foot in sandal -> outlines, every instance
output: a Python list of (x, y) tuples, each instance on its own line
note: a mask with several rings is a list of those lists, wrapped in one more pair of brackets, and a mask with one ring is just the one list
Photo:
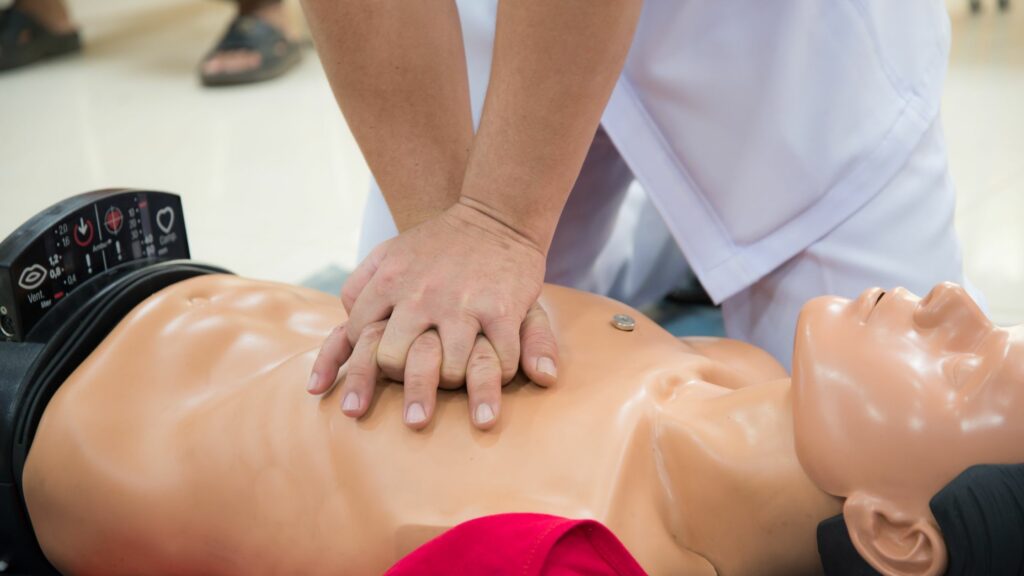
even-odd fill
[(300, 60), (300, 51), (282, 2), (278, 0), (269, 2), (239, 1), (239, 15), (232, 21), (224, 35), (202, 62), (200, 66), (200, 79), (205, 86), (235, 85), (262, 81), (279, 76), (294, 66)]
[(0, 11), (0, 70), (4, 70), (22, 67), (48, 58), (81, 51), (81, 41), (77, 30), (72, 23), (65, 5), (62, 0), (18, 0), (11, 6)]

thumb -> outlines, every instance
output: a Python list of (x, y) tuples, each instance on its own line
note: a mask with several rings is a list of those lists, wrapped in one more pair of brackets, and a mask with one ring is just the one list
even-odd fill
[(521, 341), (521, 368), (530, 380), (541, 386), (547, 387), (555, 384), (557, 377), (558, 351), (557, 343), (551, 328), (548, 315), (538, 301), (529, 310), (522, 324), (520, 333)]
[(386, 240), (375, 247), (357, 267), (347, 279), (341, 290), (341, 299), (346, 312), (350, 314), (355, 303), (365, 287), (373, 277), (387, 253), (387, 248), (391, 240)]

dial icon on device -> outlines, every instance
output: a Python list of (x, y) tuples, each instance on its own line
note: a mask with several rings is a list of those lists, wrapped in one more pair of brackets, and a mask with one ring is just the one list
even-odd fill
[(175, 214), (173, 209), (168, 206), (157, 211), (156, 216), (156, 222), (159, 228), (166, 234), (170, 232), (174, 222)]
[(39, 287), (47, 277), (47, 269), (37, 263), (24, 269), (20, 275), (18, 283), (21, 288), (28, 290), (33, 290)]
[(105, 211), (104, 220), (104, 225), (107, 231), (111, 234), (116, 234), (119, 232), (123, 225), (124, 220), (122, 211), (117, 206), (112, 206)]
[(86, 220), (84, 217), (79, 219), (79, 223), (74, 226), (73, 233), (74, 240), (77, 245), (81, 247), (85, 247), (92, 243), (94, 232), (92, 221)]

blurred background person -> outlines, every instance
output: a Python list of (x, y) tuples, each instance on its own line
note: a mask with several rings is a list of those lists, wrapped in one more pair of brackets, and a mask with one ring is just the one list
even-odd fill
[[(262, 81), (279, 76), (299, 63), (300, 55), (294, 24), (289, 17), (281, 0), (236, 0), (237, 9), (235, 15), (220, 39), (199, 64), (199, 75), (203, 84), (209, 86), (236, 85)], [(82, 46), (81, 35), (64, 0), (16, 0), (11, 6), (0, 12), (0, 70), (22, 67), (50, 58), (80, 51)]]

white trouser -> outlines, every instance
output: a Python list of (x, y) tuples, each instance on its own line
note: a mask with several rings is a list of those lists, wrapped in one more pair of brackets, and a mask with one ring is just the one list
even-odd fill
[[(825, 294), (853, 297), (871, 286), (893, 287), (901, 285), (922, 296), (936, 284), (946, 280), (965, 285), (981, 303), (980, 296), (965, 283), (959, 243), (954, 227), (955, 194), (948, 172), (945, 145), (938, 120), (925, 134), (903, 169), (872, 200), (802, 252), (722, 304), (727, 335), (765, 348), (788, 368), (791, 362), (793, 338), (798, 311), (808, 299)], [(607, 295), (640, 307), (660, 298), (686, 278), (690, 271), (661, 218), (633, 180), (632, 174), (605, 133), (599, 130), (561, 217), (548, 258), (547, 281)], [(366, 211), (360, 246), (360, 258), (396, 231), (380, 192), (374, 185)]]

